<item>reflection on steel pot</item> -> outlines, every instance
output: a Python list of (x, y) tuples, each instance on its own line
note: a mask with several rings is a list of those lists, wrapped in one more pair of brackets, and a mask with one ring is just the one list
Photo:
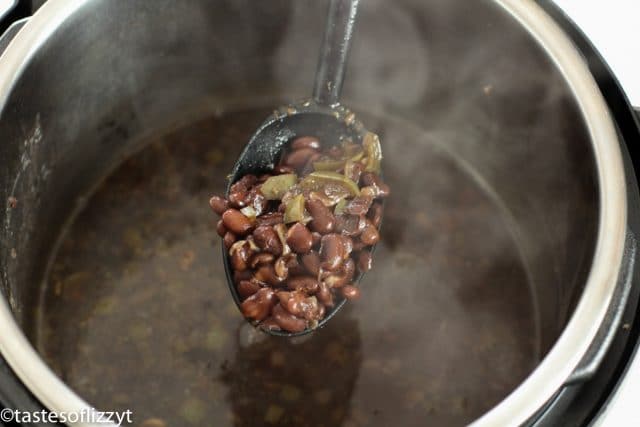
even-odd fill
[(364, 278), (363, 304), (352, 304), (325, 328), (300, 342), (229, 332), (244, 322), (228, 297), (207, 196), (223, 189), (231, 164), (268, 107), (307, 97), (317, 57), (309, 49), (319, 45), (326, 2), (279, 0), (268, 2), (49, 0), (29, 21), (0, 56), (0, 200), (8, 200), (0, 215), (0, 353), (21, 384), (42, 405), (55, 411), (79, 411), (90, 403), (104, 409), (132, 408), (137, 422), (160, 417), (172, 425), (230, 424), (389, 425), (459, 424), (496, 425), (520, 424), (534, 417), (564, 385), (588, 378), (596, 369), (627, 294), (635, 244), (627, 223), (627, 188), (618, 137), (600, 92), (572, 43), (536, 4), (511, 0), (474, 2), (401, 0), (391, 8), (381, 0), (362, 3), (343, 98), (385, 143), (385, 178), (395, 191), (387, 203), (381, 241), (375, 255), (376, 273)]

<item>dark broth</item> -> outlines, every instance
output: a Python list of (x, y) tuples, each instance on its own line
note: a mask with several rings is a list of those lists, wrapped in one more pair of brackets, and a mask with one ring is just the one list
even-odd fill
[(68, 231), (55, 258), (41, 306), (41, 319), (34, 341), (54, 371), (81, 396), (103, 410), (132, 409), (136, 426), (151, 417), (162, 418), (169, 426), (249, 426), (271, 424), (298, 426), (389, 426), (458, 425), (469, 422), (503, 399), (537, 363), (534, 317), (525, 272), (511, 236), (496, 205), (467, 173), (447, 154), (390, 122), (379, 123), (384, 153), (384, 174), (393, 192), (387, 204), (381, 240), (374, 255), (374, 269), (362, 280), (362, 299), (350, 304), (325, 327), (306, 339), (295, 341), (256, 334), (246, 326), (227, 289), (221, 259), (221, 243), (215, 232), (215, 217), (208, 208), (209, 195), (224, 192), (225, 177), (249, 136), (267, 113), (263, 111), (246, 111), (204, 120), (158, 139), (118, 168), (98, 189)]

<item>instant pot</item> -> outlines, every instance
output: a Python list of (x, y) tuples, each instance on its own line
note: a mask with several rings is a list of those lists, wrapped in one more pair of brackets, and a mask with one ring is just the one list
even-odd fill
[[(548, 1), (486, 0), (476, 2), (444, 0), (362, 0), (344, 91), (344, 103), (366, 117), (394, 117), (418, 136), (405, 145), (394, 145), (391, 130), (386, 138), (385, 157), (420, 161), (419, 136), (426, 132), (490, 194), (504, 217), (529, 283), (533, 326), (522, 334), (532, 337), (531, 364), (521, 382), (507, 390), (501, 400), (468, 421), (477, 426), (535, 425), (611, 425), (640, 375), (638, 300), (640, 296), (640, 279), (636, 264), (640, 219), (640, 197), (635, 171), (640, 164), (638, 119), (615, 78), (589, 42), (558, 8)], [(315, 46), (319, 45), (326, 2), (276, 0), (265, 2), (237, 1), (53, 0), (19, 4), (11, 13), (0, 46), (0, 200), (7, 201), (0, 211), (0, 407), (29, 411), (80, 412), (90, 405), (50, 369), (27, 336), (37, 324), (34, 313), (62, 229), (103, 177), (139, 148), (144, 139), (169, 123), (183, 123), (250, 103), (268, 106), (304, 98), (315, 66)], [(506, 368), (496, 359), (483, 375)], [(482, 249), (482, 235), (466, 242)], [(424, 354), (425, 363), (442, 363)]]

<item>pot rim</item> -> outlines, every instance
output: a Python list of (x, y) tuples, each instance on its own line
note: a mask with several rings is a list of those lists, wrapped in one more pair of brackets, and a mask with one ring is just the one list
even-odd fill
[[(477, 427), (493, 425), (518, 425), (524, 423), (550, 399), (574, 370), (586, 352), (604, 318), (615, 288), (623, 255), (627, 210), (626, 189), (623, 164), (616, 131), (606, 104), (586, 63), (564, 31), (536, 3), (517, 0), (493, 0), (523, 26), (542, 47), (562, 74), (580, 108), (590, 136), (595, 158), (600, 199), (598, 233), (592, 266), (581, 298), (565, 329), (543, 360), (515, 390), (472, 424)], [(59, 379), (40, 357), (18, 326), (5, 299), (0, 296), (0, 322), (3, 332), (0, 336), (0, 352), (15, 373), (37, 399), (51, 411), (59, 413), (90, 411), (91, 406)], [(10, 91), (35, 53), (65, 20), (91, 0), (48, 0), (18, 33), (0, 57), (0, 112), (4, 108)], [(80, 422), (77, 426), (92, 426)]]

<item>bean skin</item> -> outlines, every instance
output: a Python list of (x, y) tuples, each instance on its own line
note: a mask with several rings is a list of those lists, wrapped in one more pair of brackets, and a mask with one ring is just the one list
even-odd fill
[(336, 271), (340, 268), (345, 257), (345, 249), (343, 241), (340, 235), (334, 234), (324, 235), (321, 242), (320, 256), (322, 261), (321, 266), (324, 269), (332, 271)]
[(258, 246), (262, 250), (271, 253), (276, 256), (279, 256), (282, 252), (283, 247), (277, 234), (273, 227), (264, 225), (261, 225), (254, 230), (253, 235), (255, 241)]
[(225, 211), (222, 215), (222, 219), (225, 227), (236, 235), (243, 236), (249, 233), (253, 227), (253, 225), (249, 218), (247, 217), (238, 210), (230, 208)]
[(214, 196), (210, 198), (209, 203), (213, 211), (219, 215), (223, 215), (224, 211), (228, 209), (228, 201), (225, 199), (221, 197), (217, 196)]
[(243, 280), (236, 287), (238, 294), (243, 300), (255, 294), (260, 290), (260, 285), (252, 281), (247, 280)]
[(307, 227), (300, 223), (295, 223), (287, 232), (286, 242), (293, 251), (297, 253), (302, 254), (308, 253), (311, 249), (313, 245), (313, 237), (311, 233), (307, 228)]
[(333, 231), (335, 223), (335, 218), (332, 212), (319, 200), (308, 200), (305, 205), (313, 219), (310, 224), (311, 229), (322, 234), (327, 234)]
[(272, 307), (276, 304), (278, 300), (274, 291), (268, 288), (261, 288), (260, 290), (246, 299), (241, 305), (241, 311), (245, 317), (254, 319), (259, 321), (265, 319), (270, 314)]
[(360, 289), (352, 285), (346, 285), (340, 289), (344, 297), (350, 300), (356, 299), (360, 297)]
[(305, 320), (299, 318), (288, 312), (283, 308), (281, 304), (277, 304), (272, 311), (272, 315), (275, 322), (279, 326), (284, 330), (295, 333), (296, 332), (300, 332), (306, 330), (306, 324)]
[(298, 276), (287, 279), (287, 287), (292, 290), (301, 290), (309, 294), (315, 293), (318, 289), (319, 284), (317, 280), (313, 277), (307, 276)]
[(316, 150), (320, 150), (320, 143), (317, 137), (310, 136), (302, 136), (304, 137), (299, 137), (293, 140), (290, 147), (294, 150), (305, 148), (310, 148)]

